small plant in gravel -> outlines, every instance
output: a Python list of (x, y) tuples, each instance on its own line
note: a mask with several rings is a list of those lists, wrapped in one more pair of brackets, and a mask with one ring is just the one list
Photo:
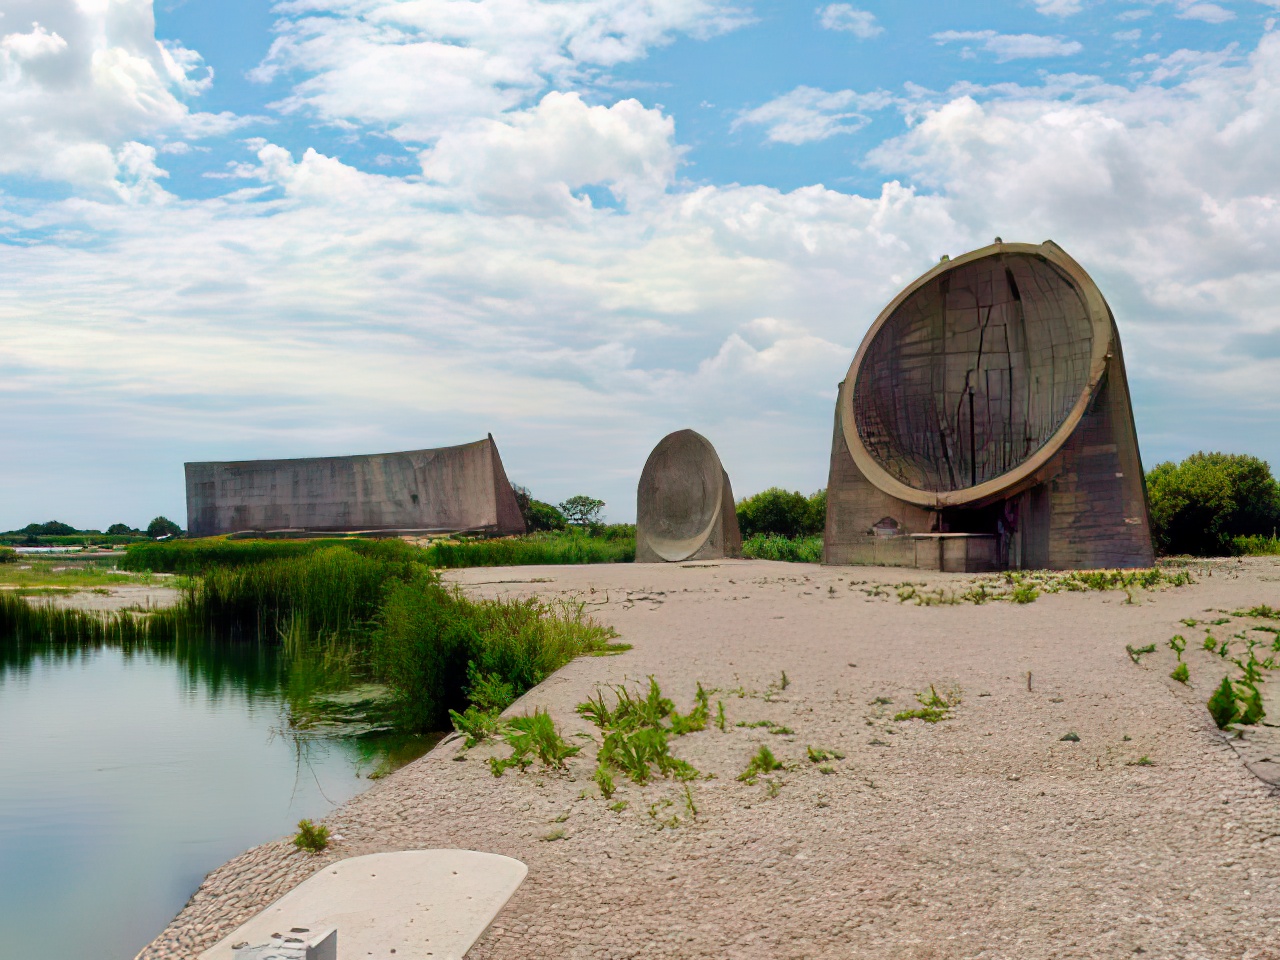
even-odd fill
[(780, 792), (782, 785), (782, 781), (772, 778), (767, 778), (765, 782), (766, 788), (766, 793), (769, 798), (775, 798)]
[(465, 736), (464, 746), (469, 749), (497, 734), (500, 724), (498, 713), (483, 710), (471, 705), (461, 713), (452, 709), (448, 712), (455, 729)]
[(546, 768), (565, 769), (567, 759), (579, 753), (582, 747), (569, 745), (563, 738), (546, 710), (536, 710), (534, 714), (511, 719), (500, 731), (500, 735), (512, 749), (512, 756), (505, 758), (490, 758), (490, 765), (494, 776), (500, 776), (509, 768), (514, 766), (523, 770), (532, 764), (534, 755)]
[(951, 693), (948, 697), (944, 697), (937, 692), (935, 686), (931, 685), (928, 693), (916, 693), (916, 699), (921, 704), (919, 708), (899, 712), (893, 717), (894, 721), (905, 721), (915, 719), (920, 719), (927, 723), (936, 723), (949, 718), (951, 709), (961, 702), (957, 693)]
[(593, 779), (599, 788), (602, 796), (606, 800), (611, 799), (616, 789), (612, 775), (609, 769), (605, 766), (598, 766), (593, 776)]
[(744, 771), (737, 777), (738, 781), (754, 784), (760, 774), (771, 772), (775, 770), (783, 769), (783, 765), (774, 755), (767, 746), (762, 745), (756, 754), (752, 757)]
[(715, 722), (716, 726), (721, 732), (725, 732), (727, 719), (723, 701), (718, 701), (717, 706), (717, 714)]
[(1077, 733), (1073, 732), (1068, 732), (1060, 738), (1060, 741), (1067, 742), (1078, 743), (1081, 739)]
[(1262, 619), (1273, 619), (1280, 620), (1280, 610), (1264, 604), (1262, 605), (1257, 605), (1247, 610), (1235, 611), (1233, 615), (1239, 617), (1244, 617)]
[(809, 746), (807, 748), (807, 756), (810, 762), (815, 763), (823, 763), (828, 761), (844, 759), (844, 754), (835, 751)]
[(296, 848), (313, 853), (320, 853), (328, 847), (330, 835), (327, 827), (322, 824), (318, 826), (308, 819), (301, 819), (298, 824), (298, 832), (293, 841)]
[(1033, 586), (1029, 584), (1018, 585), (1010, 594), (1009, 598), (1013, 603), (1020, 604), (1028, 604), (1034, 602), (1039, 596), (1039, 591)]
[(620, 800), (609, 804), (609, 809), (614, 812), (621, 812), (628, 808), (629, 802), (625, 800)]
[(1186, 639), (1180, 634), (1174, 636), (1167, 641), (1168, 645), (1175, 653), (1177, 660), (1181, 662), (1183, 653), (1186, 647)]
[(1210, 697), (1207, 703), (1207, 708), (1217, 727), (1224, 730), (1228, 728), (1235, 720), (1237, 716), (1236, 700), (1234, 687), (1229, 677), (1224, 676), (1221, 683)]
[(705, 729), (709, 714), (709, 694), (698, 682), (694, 708), (685, 716), (677, 712), (672, 701), (664, 696), (655, 679), (650, 677), (648, 691), (642, 696), (623, 686), (613, 687), (615, 702), (611, 708), (599, 689), (593, 697), (578, 705), (577, 712), (605, 733), (597, 758), (599, 769), (610, 775), (615, 771), (621, 773), (641, 785), (649, 780), (655, 768), (660, 775), (688, 781), (700, 775), (696, 769), (670, 753), (669, 735), (679, 736)]
[(1171, 678), (1180, 683), (1185, 684), (1189, 684), (1189, 672), (1188, 665), (1184, 662), (1179, 662), (1170, 675)]
[(1136, 664), (1140, 664), (1142, 656), (1156, 652), (1156, 645), (1153, 643), (1142, 647), (1136, 648), (1131, 645), (1126, 645), (1126, 650), (1131, 660)]
[(555, 829), (545, 835), (541, 838), (543, 842), (553, 842), (565, 839), (566, 837), (566, 831), (563, 829)]
[(1143, 756), (1126, 764), (1128, 766), (1154, 766), (1154, 762), (1146, 755)]

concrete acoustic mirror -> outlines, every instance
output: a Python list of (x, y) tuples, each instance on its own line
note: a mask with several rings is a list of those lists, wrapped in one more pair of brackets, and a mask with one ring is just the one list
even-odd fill
[(1150, 566), (1154, 561), (1144, 481), (1118, 329), (1103, 295), (1084, 269), (1056, 245), (997, 242), (938, 265), (901, 291), (872, 324), (838, 392), (830, 468), (824, 554), (827, 564), (862, 563), (960, 571)]
[(741, 540), (730, 481), (712, 444), (698, 433), (687, 429), (672, 433), (662, 439), (647, 459), (638, 486), (637, 509), (636, 562), (673, 562), (741, 556)]

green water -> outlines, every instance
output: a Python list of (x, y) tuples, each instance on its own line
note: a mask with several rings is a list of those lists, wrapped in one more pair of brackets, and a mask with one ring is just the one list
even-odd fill
[(432, 741), (290, 730), (283, 698), (288, 668), (269, 646), (191, 643), (139, 652), (105, 648), (58, 652), (22, 647), (0, 636), (0, 958), (18, 960), (129, 960), (167, 924), (209, 871), (253, 845), (292, 833), (299, 818), (318, 818), (371, 785), (368, 777), (391, 751), (401, 758), (423, 752)]

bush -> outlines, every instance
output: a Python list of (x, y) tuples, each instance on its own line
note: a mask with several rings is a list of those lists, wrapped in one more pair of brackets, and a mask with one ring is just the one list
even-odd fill
[(181, 528), (175, 523), (162, 516), (158, 516), (151, 521), (146, 530), (147, 536), (153, 539), (158, 539), (162, 537), (174, 537), (179, 536), (182, 532)]
[(12, 563), (17, 561), (19, 555), (16, 550), (8, 547), (0, 547), (0, 564)]
[(750, 559), (760, 559), (785, 562), (821, 563), (823, 555), (823, 539), (819, 536), (792, 538), (776, 535), (756, 534), (743, 541), (743, 557)]
[(826, 492), (822, 489), (808, 498), (798, 492), (791, 492), (774, 487), (738, 502), (737, 515), (740, 531), (745, 540), (759, 534), (770, 534), (790, 538), (821, 535), (825, 526)]
[(529, 490), (525, 487), (513, 484), (512, 488), (528, 533), (562, 530), (567, 527), (567, 520), (560, 510), (551, 504), (533, 499)]
[(559, 509), (569, 522), (575, 525), (585, 527), (599, 524), (602, 519), (601, 511), (606, 504), (602, 501), (585, 495), (578, 494), (559, 504)]
[(106, 533), (112, 536), (126, 536), (140, 534), (139, 530), (130, 527), (126, 524), (121, 523), (117, 523), (109, 526)]
[(1230, 555), (1240, 551), (1236, 538), (1272, 536), (1280, 522), (1280, 490), (1266, 462), (1253, 456), (1198, 452), (1176, 465), (1170, 462), (1160, 463), (1146, 475), (1153, 536), (1157, 550), (1163, 554), (1188, 554), (1196, 556)]
[(74, 534), (78, 531), (71, 525), (57, 521), (49, 521), (42, 524), (36, 523), (30, 524), (21, 531), (29, 536), (64, 536)]

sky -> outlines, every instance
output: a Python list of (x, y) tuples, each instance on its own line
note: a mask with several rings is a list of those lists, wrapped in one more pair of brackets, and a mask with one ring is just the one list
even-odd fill
[(0, 0), (0, 530), (54, 518), (93, 529), (166, 515), (185, 525), (183, 462), (369, 453), (466, 443), (493, 433), (510, 477), (551, 503), (581, 492), (605, 500), (608, 520), (634, 519), (636, 482), (647, 454), (665, 433), (691, 426), (715, 443), (739, 497), (775, 485), (810, 492), (826, 485), (836, 390), (866, 329), (898, 290), (939, 260), (991, 242), (1055, 240), (1090, 272), (1111, 304), (1123, 340), (1144, 466), (1210, 448), (1280, 461), (1280, 0), (991, 0), (969, 3), (646, 0)]

